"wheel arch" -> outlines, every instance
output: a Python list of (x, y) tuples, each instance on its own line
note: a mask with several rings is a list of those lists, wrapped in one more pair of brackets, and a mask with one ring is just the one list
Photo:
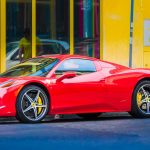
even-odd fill
[(135, 88), (140, 82), (145, 81), (150, 81), (150, 77), (145, 77), (143, 78), (142, 78), (136, 83)]
[(41, 88), (42, 88), (48, 97), (50, 103), (50, 94), (48, 90), (43, 84), (36, 82), (31, 82), (29, 83), (24, 86), (23, 87), (20, 91), (24, 88), (31, 85), (40, 87)]
[(28, 83), (21, 88), (16, 99), (16, 103), (17, 105), (17, 100), (20, 93), (24, 88), (31, 85), (31, 86), (34, 85), (32, 86), (37, 86), (43, 89), (47, 96), (49, 101), (49, 112), (51, 109), (51, 98), (50, 94), (48, 90), (42, 83), (35, 82), (32, 82)]
[(140, 79), (139, 79), (137, 83), (135, 85), (132, 92), (132, 99), (133, 97), (134, 91), (136, 87), (137, 87), (140, 82), (145, 81), (150, 81), (150, 77), (144, 77)]

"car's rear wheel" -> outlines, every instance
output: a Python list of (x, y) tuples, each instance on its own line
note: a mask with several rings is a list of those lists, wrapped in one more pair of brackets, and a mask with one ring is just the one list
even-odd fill
[(20, 118), (18, 120), (23, 122), (30, 123), (35, 123), (39, 122), (43, 119), (44, 119), (48, 112), (49, 108), (49, 100), (44, 90), (37, 86), (31, 85), (24, 87), (23, 89), (20, 93), (17, 99), (16, 110), (17, 111), (16, 118)]
[(86, 114), (77, 114), (78, 116), (84, 119), (96, 119), (102, 114), (100, 113), (86, 113), (88, 114), (84, 113)]
[(150, 117), (150, 81), (144, 80), (142, 81), (138, 84), (134, 90), (132, 100), (132, 106), (130, 114), (134, 117), (139, 118)]

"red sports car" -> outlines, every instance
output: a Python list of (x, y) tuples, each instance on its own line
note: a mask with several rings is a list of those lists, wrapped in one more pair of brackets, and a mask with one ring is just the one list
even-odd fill
[(0, 116), (16, 116), (17, 119), (23, 122), (28, 122), (32, 123), (39, 122), (48, 114), (50, 115), (59, 114), (77, 114), (81, 117), (86, 118), (97, 118), (101, 113), (108, 112), (128, 112), (135, 117), (150, 117), (150, 70), (146, 69), (133, 69), (123, 66), (84, 56), (70, 55), (50, 55), (30, 59), (8, 70), (0, 75)]

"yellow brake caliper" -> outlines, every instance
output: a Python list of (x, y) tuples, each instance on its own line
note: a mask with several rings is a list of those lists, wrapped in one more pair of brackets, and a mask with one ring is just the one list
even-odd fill
[(138, 107), (140, 107), (142, 102), (141, 103), (142, 97), (142, 95), (139, 91), (137, 94), (137, 101)]
[[(43, 103), (42, 104), (42, 99), (39, 97), (41, 96), (39, 96), (37, 101), (38, 105), (42, 105)], [(38, 114), (40, 114), (42, 110), (42, 107), (38, 107)]]

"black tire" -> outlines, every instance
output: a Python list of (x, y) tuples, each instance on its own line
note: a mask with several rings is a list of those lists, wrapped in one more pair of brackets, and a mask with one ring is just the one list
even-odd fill
[(150, 81), (146, 80), (141, 81), (135, 88), (132, 96), (131, 112), (128, 113), (131, 114), (133, 117), (138, 118), (145, 118), (150, 117), (150, 112), (148, 114), (148, 110), (150, 111), (150, 107), (148, 107), (147, 102), (144, 102), (146, 97), (145, 95), (149, 95), (150, 93)]
[(22, 122), (21, 118), (18, 116), (18, 115), (17, 113), (15, 118), (20, 122)]
[(96, 119), (102, 114), (100, 113), (89, 113), (85, 114), (78, 114), (76, 115), (84, 119)]
[(33, 85), (29, 85), (29, 86), (24, 87), (19, 94), (17, 98), (16, 109), (16, 118), (20, 121), (26, 123), (37, 123), (44, 119), (47, 114), (49, 110), (49, 101), (48, 97), (42, 88)]

